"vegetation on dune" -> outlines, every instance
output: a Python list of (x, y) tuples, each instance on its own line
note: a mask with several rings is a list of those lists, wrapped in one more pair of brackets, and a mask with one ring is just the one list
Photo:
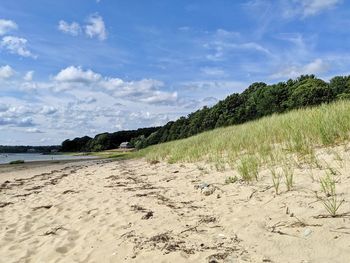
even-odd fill
[[(290, 164), (287, 163), (286, 156), (292, 154), (296, 154), (304, 156), (313, 156), (314, 149), (318, 146), (328, 146), (338, 142), (344, 141), (349, 139), (350, 131), (350, 101), (339, 101), (335, 103), (327, 104), (316, 107), (305, 109), (298, 109), (285, 114), (278, 115), (274, 115), (244, 124), (223, 128), (216, 129), (212, 131), (205, 132), (189, 138), (153, 146), (141, 150), (138, 154), (152, 160), (166, 160), (170, 162), (188, 161), (188, 162), (204, 160), (224, 165), (228, 164), (232, 167), (238, 169), (243, 177), (248, 177), (252, 179), (257, 179), (256, 171), (258, 166), (265, 163), (273, 164), (278, 163), (284, 163), (287, 168)], [(282, 173), (287, 180), (288, 187), (292, 188), (293, 180), (291, 172), (286, 168)]]
[(26, 161), (22, 160), (17, 160), (9, 162), (10, 165), (18, 164), (22, 164)]

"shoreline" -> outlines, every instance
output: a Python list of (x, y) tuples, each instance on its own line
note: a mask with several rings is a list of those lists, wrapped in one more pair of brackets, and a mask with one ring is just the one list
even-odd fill
[(85, 158), (65, 160), (56, 160), (34, 161), (29, 161), (24, 163), (18, 164), (0, 164), (0, 184), (7, 180), (23, 178), (30, 177), (43, 172), (51, 172), (51, 171), (71, 166), (75, 166), (84, 163), (93, 162), (106, 159), (105, 158), (98, 157), (94, 158)]

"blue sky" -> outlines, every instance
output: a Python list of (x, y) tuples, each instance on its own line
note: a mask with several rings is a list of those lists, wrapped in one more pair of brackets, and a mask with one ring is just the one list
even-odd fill
[(327, 80), (333, 76), (350, 74), (350, 4), (343, 0), (262, 0), (240, 1), (218, 0), (151, 0), (147, 1), (135, 0), (62, 0), (58, 1), (36, 0), (2, 0), (0, 4), (0, 144), (13, 145), (23, 144), (36, 145), (59, 144), (63, 139), (86, 135), (92, 136), (101, 132), (160, 125), (207, 105), (212, 105), (230, 94), (244, 90), (251, 83), (257, 81), (272, 83), (296, 77), (301, 74), (314, 74)]

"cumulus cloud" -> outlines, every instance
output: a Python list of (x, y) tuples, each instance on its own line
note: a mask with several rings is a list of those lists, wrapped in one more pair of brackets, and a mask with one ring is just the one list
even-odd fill
[[(116, 78), (104, 76), (89, 69), (85, 70), (80, 67), (70, 66), (64, 69), (63, 69), (53, 78), (55, 82), (48, 86), (53, 86), (55, 91), (69, 90), (82, 88), (87, 89), (98, 90), (109, 94), (116, 98), (126, 99), (130, 101), (134, 101), (143, 102), (149, 104), (167, 104), (176, 103), (178, 96), (177, 92), (170, 92), (163, 90), (165, 87), (164, 83), (160, 81), (152, 79), (143, 79), (136, 81), (125, 81), (119, 78)], [(93, 98), (89, 100), (80, 101), (87, 104), (94, 102)]]
[(85, 71), (80, 67), (70, 66), (60, 71), (54, 78), (56, 81), (61, 82), (75, 82), (90, 83), (95, 82), (101, 79), (101, 75), (96, 73), (91, 70), (87, 70)]
[(35, 57), (27, 48), (27, 43), (28, 41), (24, 38), (22, 38), (14, 36), (5, 36), (6, 37), (3, 37), (1, 43), (0, 41), (0, 46), (5, 49), (9, 51), (10, 53), (19, 55), (25, 57), (31, 57), (35, 58)]
[(47, 105), (43, 106), (41, 110), (40, 111), (41, 114), (47, 115), (51, 115), (57, 112), (58, 110), (58, 109), (52, 106), (45, 106)]
[(287, 78), (294, 78), (304, 74), (320, 74), (325, 72), (329, 69), (329, 65), (321, 59), (315, 59), (315, 60), (305, 65), (296, 65), (288, 66), (281, 70), (276, 73), (272, 74), (270, 77), (274, 79)]
[(30, 71), (26, 72), (26, 73), (23, 78), (25, 81), (29, 81), (28, 82), (33, 80), (34, 71)]
[(2, 35), (6, 34), (11, 31), (14, 30), (16, 30), (18, 27), (16, 23), (14, 21), (10, 20), (0, 19), (0, 35)]
[(20, 118), (20, 119), (8, 117), (1, 117), (0, 115), (0, 125), (5, 125), (17, 127), (30, 127), (35, 125), (32, 118), (28, 117)]
[(105, 24), (102, 17), (97, 14), (93, 14), (95, 15), (91, 15), (87, 20), (87, 24), (85, 27), (85, 32), (88, 37), (92, 38), (96, 37), (100, 40), (105, 40), (107, 37), (107, 32), (105, 26)]
[(5, 66), (0, 67), (0, 79), (7, 79), (13, 76), (15, 72), (9, 65), (5, 65)]
[(67, 22), (63, 20), (60, 20), (58, 26), (58, 30), (64, 33), (72, 35), (72, 36), (76, 36), (80, 34), (81, 33), (81, 29), (80, 25), (76, 22), (73, 22), (70, 24)]

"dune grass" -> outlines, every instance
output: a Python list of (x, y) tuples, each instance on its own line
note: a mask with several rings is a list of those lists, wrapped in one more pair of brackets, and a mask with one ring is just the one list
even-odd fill
[(9, 162), (10, 165), (21, 164), (25, 163), (25, 161), (23, 160), (17, 160)]
[(221, 128), (206, 132), (200, 134), (189, 138), (161, 144), (149, 147), (138, 152), (136, 155), (145, 157), (149, 160), (165, 160), (171, 163), (178, 162), (187, 162), (204, 161), (214, 163), (216, 167), (223, 167), (229, 166), (240, 171), (242, 177), (247, 177), (249, 180), (254, 179), (258, 179), (257, 169), (263, 164), (270, 164), (285, 163), (286, 157), (295, 154), (298, 156), (311, 156), (311, 161), (315, 147), (325, 147), (334, 145), (348, 140), (350, 133), (350, 101), (338, 101), (338, 102), (311, 108), (295, 110), (284, 114), (274, 115), (244, 124)]

